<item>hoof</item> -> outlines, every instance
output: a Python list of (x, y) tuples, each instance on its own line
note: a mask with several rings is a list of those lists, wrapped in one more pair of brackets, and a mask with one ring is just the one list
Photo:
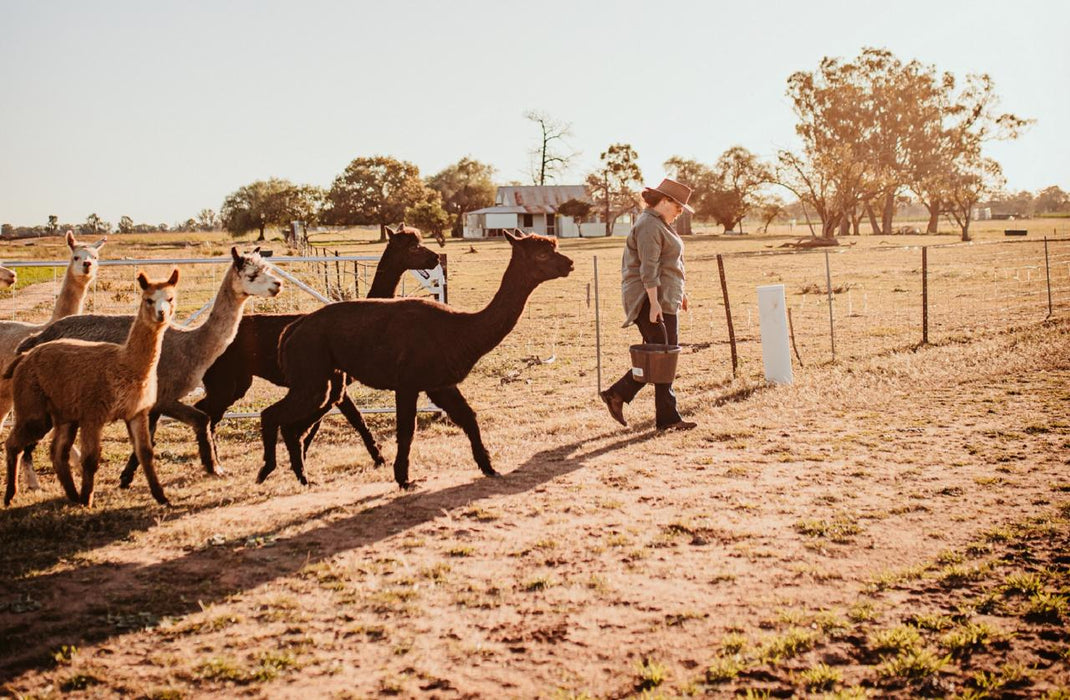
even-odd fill
[(274, 468), (270, 468), (265, 465), (259, 472), (256, 479), (256, 484), (262, 484), (272, 472)]
[(502, 475), (491, 467), (487, 466), (488, 467), (481, 467), (480, 469), (483, 475), (487, 477), (494, 478), (500, 478)]
[(386, 460), (382, 456), (378, 456), (373, 459), (374, 467), (378, 468), (385, 466)]
[(157, 503), (162, 506), (168, 507), (172, 507), (172, 505), (166, 497), (161, 495), (154, 497)]
[(208, 471), (208, 475), (215, 477), (223, 477), (227, 476), (227, 472), (223, 468), (216, 466), (215, 468)]
[(412, 491), (416, 490), (419, 486), (419, 482), (415, 480), (409, 480), (404, 482), (398, 482), (399, 488), (404, 491)]

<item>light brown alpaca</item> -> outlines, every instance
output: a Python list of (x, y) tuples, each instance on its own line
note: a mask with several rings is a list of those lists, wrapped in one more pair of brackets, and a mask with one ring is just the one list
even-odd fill
[[(66, 234), (66, 242), (71, 252), (71, 258), (49, 322), (81, 313), (88, 288), (97, 276), (99, 251), (106, 241), (106, 237), (92, 244), (82, 244), (77, 241), (70, 230)], [(18, 345), (27, 337), (42, 330), (48, 324), (36, 324), (14, 321), (0, 322), (0, 367), (5, 367), (14, 359)], [(1, 429), (11, 409), (12, 400), (10, 384), (7, 380), (0, 379), (0, 427)], [(30, 470), (25, 473), (26, 486), (32, 489), (39, 488), (34, 471)]]
[(12, 286), (16, 283), (16, 275), (15, 271), (5, 267), (0, 266), (0, 289)]
[[(202, 465), (209, 474), (220, 474), (209, 425), (209, 415), (180, 401), (199, 385), (205, 372), (230, 344), (236, 335), (246, 302), (251, 296), (272, 297), (279, 293), (282, 283), (256, 249), (250, 253), (241, 254), (233, 247), (230, 252), (232, 262), (223, 278), (208, 319), (197, 328), (189, 329), (172, 326), (165, 333), (159, 370), (157, 399), (150, 415), (150, 432), (161, 414), (177, 419), (191, 426), (195, 430)], [(40, 333), (24, 341), (18, 349), (23, 352), (46, 342), (62, 338), (119, 343), (125, 338), (134, 320), (131, 316), (81, 315), (63, 319), (49, 325)], [(123, 487), (129, 486), (139, 461), (135, 452), (129, 459), (120, 482)]]
[[(167, 281), (151, 283), (142, 272), (136, 279), (142, 291), (138, 314), (123, 345), (75, 340), (61, 340), (44, 344), (16, 358), (2, 374), (12, 385), (16, 420), (6, 444), (7, 481), (4, 502), (8, 506), (16, 493), (20, 452), (43, 437), (51, 426), (55, 427), (51, 451), (53, 467), (69, 499), (92, 506), (94, 479), (99, 462), (102, 431), (108, 423), (119, 420), (126, 423), (131, 442), (144, 468), (153, 496), (161, 504), (168, 503), (154, 471), (152, 446), (148, 426), (148, 414), (156, 399), (158, 366), (164, 334), (175, 310), (175, 288), (179, 275), (176, 268)], [(82, 486), (80, 495), (74, 484), (69, 463), (71, 446), (79, 428), (81, 432)]]

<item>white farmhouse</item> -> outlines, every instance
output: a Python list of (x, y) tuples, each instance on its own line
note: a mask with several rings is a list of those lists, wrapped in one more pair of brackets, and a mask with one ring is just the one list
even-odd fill
[[(588, 220), (581, 223), (576, 222), (570, 217), (558, 214), (557, 210), (560, 205), (570, 200), (591, 201), (585, 186), (581, 185), (549, 186), (504, 186), (498, 188), (494, 206), (469, 212), (465, 216), (463, 234), (465, 238), (484, 238), (502, 235), (502, 230), (520, 229), (525, 232), (560, 237), (599, 237), (605, 235), (605, 224), (595, 205)], [(632, 215), (624, 214), (615, 221), (613, 235), (627, 235), (632, 225)]]

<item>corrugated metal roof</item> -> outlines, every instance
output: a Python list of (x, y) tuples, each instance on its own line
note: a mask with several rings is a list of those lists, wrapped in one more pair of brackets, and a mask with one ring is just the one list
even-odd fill
[(499, 206), (517, 206), (524, 207), (527, 213), (547, 213), (555, 211), (558, 206), (571, 199), (589, 202), (586, 187), (582, 185), (556, 185), (554, 186), (506, 186), (498, 188), (495, 203)]

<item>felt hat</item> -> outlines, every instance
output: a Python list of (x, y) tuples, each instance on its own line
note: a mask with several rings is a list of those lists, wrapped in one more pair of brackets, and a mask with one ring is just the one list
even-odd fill
[(666, 196), (678, 203), (690, 213), (694, 214), (694, 209), (687, 203), (692, 193), (692, 188), (673, 180), (666, 178), (655, 188), (646, 187), (643, 191), (654, 191)]

